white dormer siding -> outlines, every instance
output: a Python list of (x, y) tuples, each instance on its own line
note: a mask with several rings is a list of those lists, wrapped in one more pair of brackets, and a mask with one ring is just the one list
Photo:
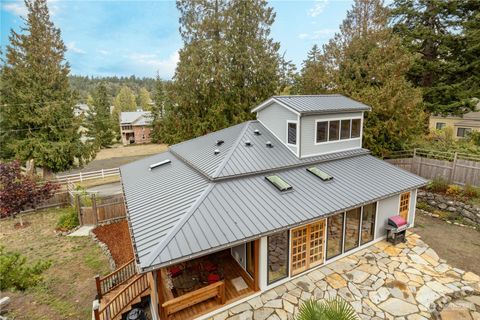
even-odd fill
[[(299, 114), (274, 102), (267, 107), (257, 112), (257, 119), (266, 127), (283, 143), (296, 155), (298, 156), (300, 140), (300, 119)], [(288, 123), (296, 124), (297, 129), (296, 136), (296, 144), (292, 144), (288, 143)]]
[[(301, 117), (300, 157), (305, 157), (328, 153), (343, 151), (362, 147), (363, 121), (363, 112), (353, 112), (349, 113), (342, 113), (315, 115), (305, 115)], [(325, 139), (317, 139), (317, 125), (321, 126), (326, 125), (326, 135)], [(337, 122), (339, 126), (338, 131), (338, 136), (330, 137), (330, 126), (334, 127)], [(342, 120), (345, 125), (349, 124), (350, 129), (347, 137), (346, 131), (344, 133), (343, 137), (341, 130)], [(359, 133), (352, 135), (352, 123), (357, 128), (358, 123), (360, 124)]]

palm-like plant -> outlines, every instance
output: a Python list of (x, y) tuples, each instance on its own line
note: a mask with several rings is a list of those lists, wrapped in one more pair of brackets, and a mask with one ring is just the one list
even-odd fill
[(358, 316), (352, 306), (348, 302), (338, 297), (334, 299), (325, 300), (321, 301), (309, 300), (302, 304), (301, 308), (296, 320), (357, 320)]

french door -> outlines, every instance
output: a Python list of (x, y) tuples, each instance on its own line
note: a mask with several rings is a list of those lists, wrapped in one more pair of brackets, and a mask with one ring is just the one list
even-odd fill
[(406, 193), (401, 194), (400, 198), (399, 215), (405, 219), (407, 222), (408, 220), (408, 216), (410, 204), (410, 192), (406, 192)]
[(292, 230), (291, 239), (291, 265), (292, 275), (300, 273), (308, 269), (321, 264), (324, 262), (324, 251), (325, 229), (325, 219), (311, 224), (297, 228)]

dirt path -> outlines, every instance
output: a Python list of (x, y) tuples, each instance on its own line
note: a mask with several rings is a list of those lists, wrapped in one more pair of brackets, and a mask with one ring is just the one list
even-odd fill
[(480, 274), (480, 232), (469, 228), (449, 224), (440, 219), (434, 218), (417, 213), (415, 224), (414, 232), (418, 233), (425, 242), (437, 252), (440, 257), (446, 260), (451, 265), (458, 268)]

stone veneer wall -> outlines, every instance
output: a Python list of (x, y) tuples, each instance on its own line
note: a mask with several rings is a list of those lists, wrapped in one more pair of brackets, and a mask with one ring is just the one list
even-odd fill
[(418, 200), (425, 202), (432, 207), (441, 210), (456, 213), (462, 216), (465, 221), (471, 223), (476, 224), (480, 224), (480, 207), (467, 204), (450, 198), (444, 195), (426, 191), (424, 190), (418, 190)]

